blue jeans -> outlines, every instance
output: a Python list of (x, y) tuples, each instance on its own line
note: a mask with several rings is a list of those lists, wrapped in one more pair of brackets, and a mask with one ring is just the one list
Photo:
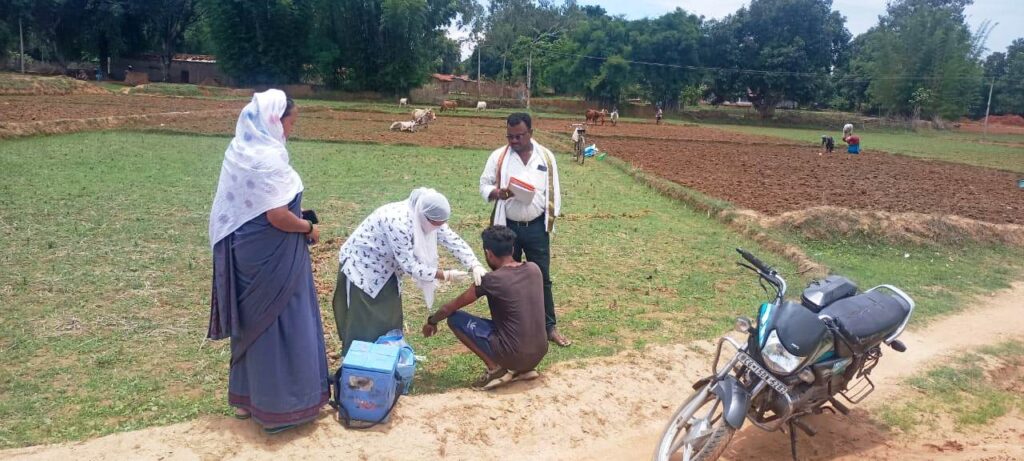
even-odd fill
[(450, 328), (459, 332), (472, 340), (476, 346), (488, 356), (491, 360), (495, 360), (495, 354), (491, 346), (490, 339), (493, 333), (494, 328), (494, 324), (492, 320), (481, 318), (462, 311), (456, 311), (446, 319)]

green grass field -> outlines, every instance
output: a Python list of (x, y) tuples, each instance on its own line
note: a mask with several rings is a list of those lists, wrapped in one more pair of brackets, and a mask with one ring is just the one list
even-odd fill
[[(0, 256), (4, 266), (0, 279), (0, 425), (0, 448), (76, 439), (191, 419), (204, 414), (228, 414), (225, 398), (228, 354), (226, 343), (205, 342), (210, 280), (210, 253), (206, 235), (208, 214), (227, 138), (114, 132), (20, 139), (0, 143)], [(712, 220), (655, 193), (609, 165), (595, 160), (580, 168), (560, 154), (564, 210), (553, 243), (553, 278), (562, 329), (577, 342), (571, 349), (553, 349), (544, 364), (661, 343), (710, 338), (729, 328), (735, 315), (749, 315), (764, 296), (750, 275), (734, 266), (736, 245), (758, 252), (757, 246)], [(433, 186), (449, 196), (454, 208), (451, 224), (475, 248), (490, 209), (477, 194), (477, 180), (487, 154), (483, 151), (296, 141), (290, 145), (293, 162), (306, 184), (304, 207), (318, 209), (324, 243), (314, 248), (320, 293), (327, 334), (335, 334), (329, 311), (338, 249), (345, 236), (376, 206), (406, 197), (414, 186)], [(903, 248), (884, 248), (856, 242), (819, 244), (808, 242), (812, 254), (862, 283), (891, 282), (919, 298), (919, 315), (925, 318), (961, 305), (966, 294), (1002, 287), (1019, 274), (1020, 253), (983, 249), (933, 249), (934, 257), (912, 249), (913, 258), (902, 258)], [(426, 312), (408, 283), (406, 315), (412, 345), (429, 359), (417, 375), (416, 392), (435, 392), (466, 385), (482, 368), (447, 331), (426, 341), (415, 335)], [(794, 268), (777, 256), (762, 253), (762, 258), (791, 275)], [(789, 276), (794, 295), (805, 280)], [(457, 292), (450, 286), (437, 298), (444, 301)], [(487, 312), (480, 302), (471, 311)]]
[[(115, 132), (15, 140), (0, 143), (4, 268), (0, 281), (4, 314), (1, 324), (0, 445), (7, 447), (78, 438), (189, 419), (207, 413), (226, 413), (227, 344), (203, 342), (208, 312), (210, 262), (206, 231), (208, 212), (227, 139)], [(707, 337), (728, 328), (734, 315), (749, 312), (760, 298), (754, 281), (733, 267), (733, 246), (755, 247), (719, 225), (635, 183), (616, 170), (596, 162), (580, 168), (565, 161), (562, 172), (566, 218), (559, 222), (553, 246), (555, 289), (564, 330), (578, 342), (574, 348), (553, 350), (546, 362), (605, 354), (646, 344)], [(329, 243), (316, 248), (319, 280), (334, 283), (336, 254), (344, 237), (377, 205), (404, 198), (414, 186), (432, 185), (448, 195), (455, 209), (451, 225), (476, 248), (489, 207), (478, 197), (476, 185), (486, 152), (345, 144), (293, 143), (292, 160), (306, 183), (305, 206), (317, 209), (325, 223), (322, 236)], [(417, 378), (418, 393), (466, 385), (481, 366), (459, 348), (453, 336), (446, 332), (425, 342), (413, 336), (413, 345), (430, 360)], [(410, 331), (416, 332), (426, 311), (410, 292), (407, 307)], [(319, 293), (328, 319), (332, 291)], [(438, 297), (443, 300), (455, 294), (453, 287)]]
[(956, 428), (962, 430), (985, 424), (1018, 409), (1024, 409), (1024, 403), (1019, 392), (1007, 386), (1007, 380), (1019, 377), (1024, 369), (1024, 341), (1009, 341), (962, 354), (942, 365), (935, 366), (910, 378), (906, 382), (914, 392), (913, 396), (883, 405), (880, 414), (881, 421), (891, 428), (897, 428), (908, 434), (938, 426), (941, 419), (950, 419)]
[[(948, 161), (1018, 172), (1024, 172), (1024, 136), (1010, 135), (990, 135), (983, 141), (980, 134), (942, 131), (904, 132), (882, 131), (857, 132), (862, 139), (861, 144), (863, 150), (879, 150), (897, 154)], [(828, 132), (824, 130), (726, 125), (707, 125), (713, 127), (762, 136), (773, 136), (820, 146), (820, 137)], [(836, 149), (845, 152), (845, 145), (840, 141), (841, 133), (836, 131), (833, 135), (837, 142)]]

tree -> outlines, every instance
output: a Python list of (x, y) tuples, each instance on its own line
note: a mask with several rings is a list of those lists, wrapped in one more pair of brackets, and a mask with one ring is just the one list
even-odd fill
[(321, 18), (316, 27), (315, 35), (317, 54), (314, 60), (321, 75), (329, 85), (357, 90), (371, 90), (403, 93), (421, 84), (427, 77), (428, 72), (444, 66), (454, 67), (454, 49), (441, 30), (453, 22), (460, 27), (471, 25), (481, 8), (473, 0), (388, 0), (344, 1), (322, 0), (319, 4)]
[[(991, 112), (995, 114), (1019, 114), (1024, 115), (1024, 38), (1020, 38), (1011, 43), (1005, 52), (994, 52), (987, 57), (984, 63), (984, 81), (979, 86), (980, 97), (983, 102), (988, 96), (991, 82), (992, 92)], [(978, 104), (972, 112), (972, 116), (979, 118), (985, 115), (985, 104)]]
[(571, 29), (551, 45), (549, 55), (555, 58), (555, 62), (549, 62), (541, 72), (545, 80), (559, 92), (581, 94), (590, 100), (596, 100), (605, 104), (614, 104), (620, 101), (626, 89), (635, 83), (635, 74), (627, 60), (631, 55), (628, 21), (620, 18), (589, 17), (576, 23)]
[(273, 84), (294, 83), (300, 81), (307, 58), (309, 47), (310, 18), (315, 17), (312, 0), (203, 0), (204, 13), (208, 14), (209, 28), (220, 67), (230, 76), (241, 84)]
[(144, 29), (147, 40), (159, 53), (161, 60), (162, 75), (165, 82), (170, 80), (170, 67), (174, 54), (183, 44), (185, 33), (197, 19), (196, 0), (143, 0), (144, 22)]
[(851, 36), (844, 26), (845, 20), (838, 12), (831, 11), (831, 0), (752, 0), (748, 8), (743, 8), (720, 21), (712, 21), (704, 33), (705, 64), (723, 69), (710, 76), (710, 88), (717, 98), (747, 97), (762, 117), (771, 117), (777, 104), (785, 100), (808, 103), (819, 97), (828, 77), (845, 52)]
[(867, 93), (870, 75), (867, 68), (867, 63), (863, 60), (856, 57), (871, 55), (867, 34), (860, 34), (853, 40), (848, 48), (848, 53), (842, 56), (831, 78), (829, 106), (835, 109), (859, 111), (864, 112), (870, 109), (869, 100)]
[[(631, 24), (630, 45), (633, 60), (645, 62), (667, 64), (675, 66), (699, 66), (698, 46), (701, 34), (701, 19), (678, 8), (672, 12), (655, 19), (646, 19), (635, 21)], [(685, 86), (698, 82), (699, 77), (698, 72), (677, 67), (650, 65), (642, 65), (637, 67), (638, 78), (650, 100), (663, 102), (666, 110), (676, 110), (680, 108), (680, 97)]]
[[(867, 32), (867, 54), (859, 58), (871, 81), (866, 91), (872, 103), (886, 113), (911, 116), (918, 112), (925, 117), (941, 116), (949, 119), (961, 117), (979, 99), (978, 84), (982, 77), (979, 58), (983, 48), (979, 39), (983, 34), (972, 34), (965, 21), (964, 9), (972, 0), (897, 0), (888, 6), (886, 15), (881, 17), (878, 25)], [(928, 90), (929, 97), (924, 101), (913, 96), (921, 90)]]

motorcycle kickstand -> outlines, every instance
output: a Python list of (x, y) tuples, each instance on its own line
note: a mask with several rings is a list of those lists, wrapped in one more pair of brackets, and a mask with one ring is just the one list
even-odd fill
[(797, 438), (794, 424), (791, 420), (788, 425), (789, 425), (789, 431), (791, 446), (791, 453), (793, 461), (798, 461), (797, 450)]
[(809, 436), (813, 437), (816, 435), (816, 431), (811, 428), (801, 421), (794, 419), (788, 422), (789, 427), (791, 447), (791, 453), (793, 461), (798, 461), (797, 450), (797, 443), (796, 428), (798, 428)]

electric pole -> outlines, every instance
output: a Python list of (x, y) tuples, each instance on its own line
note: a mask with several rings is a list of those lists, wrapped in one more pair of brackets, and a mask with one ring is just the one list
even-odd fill
[(478, 94), (478, 100), (481, 100), (481, 47), (478, 38), (476, 49), (477, 47), (478, 63), (478, 69), (477, 78), (478, 86), (477, 84)]
[(19, 15), (19, 28), (20, 50), (20, 61), (21, 73), (24, 74), (25, 70), (24, 44), (23, 33), (22, 19)]
[(990, 88), (986, 110), (985, 120), (984, 122), (983, 139), (987, 138), (987, 130), (989, 115), (991, 104), (992, 93), (994, 84), (994, 77), (990, 82)]

